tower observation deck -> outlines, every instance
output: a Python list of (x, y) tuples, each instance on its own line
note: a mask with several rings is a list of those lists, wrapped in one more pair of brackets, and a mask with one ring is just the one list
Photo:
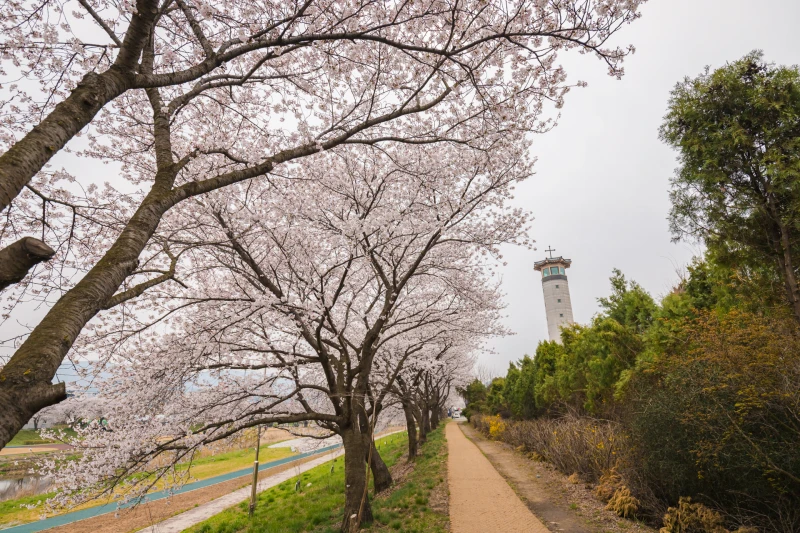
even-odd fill
[(571, 266), (571, 260), (560, 257), (552, 257), (553, 249), (547, 249), (551, 256), (534, 264), (534, 269), (542, 273), (542, 282), (544, 297), (548, 330), (550, 340), (561, 343), (561, 327), (573, 323), (573, 315), (566, 271)]

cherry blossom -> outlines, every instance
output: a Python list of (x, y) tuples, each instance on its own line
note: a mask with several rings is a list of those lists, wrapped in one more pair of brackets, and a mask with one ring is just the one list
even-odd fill
[[(3, 100), (1, 143), (8, 148), (0, 157), (0, 202), (5, 209), (0, 235), (3, 244), (36, 234), (56, 252), (51, 260), (36, 266), (26, 280), (3, 292), (4, 314), (9, 321), (24, 302), (42, 302), (51, 310), (29, 333), (13, 340), (16, 350), (0, 372), (0, 443), (5, 443), (39, 409), (65, 398), (65, 386), (50, 384), (65, 356), (79, 357), (84, 328), (106, 335), (105, 320), (141, 321), (119, 305), (149, 296), (166, 300), (208, 271), (206, 246), (179, 238), (192, 229), (212, 232), (207, 208), (226, 206), (245, 214), (254, 189), (267, 206), (273, 189), (298, 208), (308, 201), (306, 196), (283, 191), (278, 181), (297, 187), (296, 173), (312, 173), (303, 160), (329, 161), (318, 157), (338, 149), (404, 144), (413, 147), (446, 143), (484, 154), (484, 173), (497, 157), (499, 168), (524, 153), (532, 134), (549, 130), (571, 84), (556, 55), (571, 49), (595, 54), (619, 77), (624, 56), (632, 50), (607, 45), (619, 28), (638, 17), (638, 0), (452, 2), (437, 0), (410, 2), (338, 1), (209, 3), (78, 0), (74, 2), (12, 2), (1, 19)], [(104, 184), (95, 183), (80, 167), (56, 170), (45, 165), (82, 130), (87, 133), (77, 155), (113, 164), (112, 177)], [(235, 236), (256, 220), (241, 221), (218, 211)], [(256, 217), (279, 225), (264, 232), (287, 230), (283, 222), (253, 207)], [(495, 221), (478, 223), (458, 239), (469, 240)], [(355, 219), (339, 230), (349, 235), (365, 228)], [(458, 158), (451, 147), (429, 157)], [(402, 149), (384, 149), (402, 165)], [(116, 346), (92, 355), (117, 356)], [(436, 183), (436, 195), (451, 192), (446, 185)], [(466, 279), (477, 266), (463, 264)]]
[[(474, 354), (486, 337), (507, 333), (499, 324), (502, 301), (479, 250), (496, 258), (500, 244), (525, 242), (528, 216), (508, 206), (512, 186), (531, 174), (522, 152), (489, 153), (460, 144), (408, 145), (388, 142), (380, 147), (352, 146), (319, 153), (292, 166), (289, 178), (253, 182), (180, 205), (165, 220), (158, 232), (170, 235), (171, 245), (187, 247), (176, 271), (182, 283), (163, 285), (103, 316), (77, 349), (100, 352), (95, 385), (101, 371), (112, 375), (101, 381), (101, 394), (113, 406), (108, 416), (115, 431), (87, 430), (75, 444), (85, 450), (81, 459), (52, 473), (64, 480), (60, 503), (75, 503), (83, 497), (112, 493), (138, 499), (157, 482), (185, 483), (173, 465), (188, 460), (203, 446), (257, 425), (309, 420), (343, 439), (347, 482), (345, 517), (359, 508), (365, 481), (363, 468), (377, 416), (394, 398), (397, 382), (411, 378), (426, 403), (420, 405), (436, 419), (451, 385), (463, 382)], [(373, 453), (373, 473), (381, 471), (380, 455)], [(422, 379), (402, 377), (408, 372), (420, 374)], [(184, 223), (189, 210), (195, 224)], [(130, 476), (144, 470), (151, 476)]]

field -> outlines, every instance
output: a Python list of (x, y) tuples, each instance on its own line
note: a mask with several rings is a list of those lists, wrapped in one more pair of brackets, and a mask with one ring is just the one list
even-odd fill
[[(28, 429), (23, 429), (16, 434), (8, 444), (8, 446), (16, 446), (35, 445), (51, 443), (54, 441), (43, 439), (40, 435), (38, 430)], [(74, 430), (68, 427), (53, 429), (62, 429), (70, 436), (76, 436)]]

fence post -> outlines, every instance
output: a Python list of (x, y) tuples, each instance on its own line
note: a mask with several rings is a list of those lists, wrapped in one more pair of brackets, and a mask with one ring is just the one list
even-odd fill
[(258, 427), (258, 428), (255, 458), (253, 470), (253, 474), (250, 503), (249, 508), (249, 517), (253, 517), (256, 504), (259, 460), (261, 426)]

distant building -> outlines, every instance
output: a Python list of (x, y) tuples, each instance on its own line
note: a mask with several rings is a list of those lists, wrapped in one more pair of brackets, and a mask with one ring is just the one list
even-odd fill
[(574, 322), (566, 270), (571, 264), (571, 260), (560, 257), (552, 257), (553, 249), (547, 249), (551, 256), (535, 263), (534, 269), (542, 273), (542, 281), (549, 338), (561, 344), (561, 327)]

